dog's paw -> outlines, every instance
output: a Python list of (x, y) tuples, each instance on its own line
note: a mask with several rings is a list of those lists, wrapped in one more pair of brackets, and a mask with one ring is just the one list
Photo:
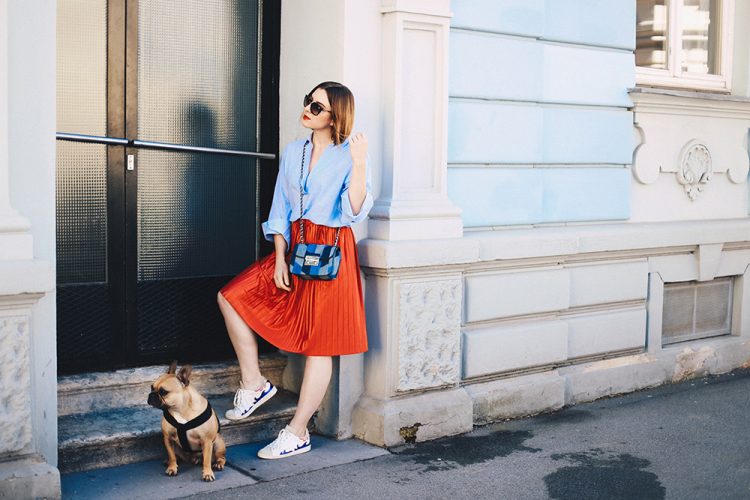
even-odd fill
[(224, 458), (221, 458), (212, 464), (213, 469), (221, 471), (222, 469), (223, 471), (226, 461)]
[(196, 465), (200, 465), (202, 461), (202, 456), (197, 454), (192, 457), (192, 464)]
[(176, 476), (178, 472), (178, 467), (176, 463), (172, 464), (168, 464), (168, 465), (165, 472), (167, 476)]
[(205, 471), (205, 469), (202, 474), (202, 480), (206, 482), (211, 482), (215, 480), (215, 477), (212, 470)]

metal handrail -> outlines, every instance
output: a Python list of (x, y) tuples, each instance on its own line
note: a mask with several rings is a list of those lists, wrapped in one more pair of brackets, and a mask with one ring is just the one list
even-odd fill
[(262, 159), (276, 159), (276, 155), (271, 153), (264, 153), (222, 149), (196, 146), (189, 146), (174, 144), (135, 140), (123, 138), (117, 138), (96, 136), (81, 134), (64, 133), (58, 132), (56, 135), (56, 140), (113, 145), (151, 149), (221, 154), (239, 156)]

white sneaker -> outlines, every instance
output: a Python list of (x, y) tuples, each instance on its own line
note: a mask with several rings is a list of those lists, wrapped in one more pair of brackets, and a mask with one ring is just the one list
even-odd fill
[(305, 434), (305, 438), (301, 439), (291, 431), (288, 425), (281, 430), (277, 438), (271, 443), (258, 451), (257, 456), (263, 459), (274, 459), (285, 458), (307, 452), (311, 450), (311, 446), (309, 433), (306, 428)]
[(227, 410), (225, 414), (226, 418), (230, 420), (240, 420), (248, 417), (259, 407), (264, 403), (273, 397), (277, 393), (277, 388), (267, 380), (262, 387), (256, 391), (245, 389), (240, 381), (240, 389), (237, 390), (234, 399), (234, 408)]

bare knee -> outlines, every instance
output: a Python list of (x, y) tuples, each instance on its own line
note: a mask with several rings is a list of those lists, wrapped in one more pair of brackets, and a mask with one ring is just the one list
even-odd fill
[(217, 292), (217, 302), (219, 306), (221, 309), (225, 309), (227, 305), (229, 305), (228, 301), (226, 299), (221, 292)]

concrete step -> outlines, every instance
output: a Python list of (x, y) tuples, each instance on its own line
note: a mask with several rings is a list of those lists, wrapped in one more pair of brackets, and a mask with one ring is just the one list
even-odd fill
[[(59, 417), (133, 406), (141, 406), (145, 404), (152, 382), (168, 368), (164, 365), (120, 370), (109, 372), (100, 372), (58, 377), (58, 413)], [(217, 363), (193, 365), (191, 384), (202, 394), (231, 394), (237, 389), (240, 378), (239, 367), (236, 362)], [(278, 387), (282, 387), (282, 374), (287, 362), (287, 356), (278, 353), (260, 357), (260, 361), (262, 374)]]
[[(390, 455), (388, 451), (353, 439), (339, 441), (312, 434), (312, 452), (278, 460), (260, 460), (255, 453), (268, 442), (237, 445), (227, 449), (227, 467), (222, 471), (215, 471), (216, 482), (205, 482), (201, 481), (200, 466), (180, 463), (178, 476), (170, 477), (165, 475), (165, 468), (161, 460), (154, 460), (103, 469), (61, 475), (62, 497), (80, 500), (145, 500), (183, 498), (193, 495), (199, 495), (203, 498), (211, 498), (215, 495), (225, 497), (228, 489), (245, 487), (269, 481), (295, 476), (322, 469)], [(287, 491), (285, 497), (325, 497), (325, 485), (315, 484), (310, 492)], [(237, 490), (236, 498), (266, 498), (262, 495), (252, 495), (252, 490)], [(357, 485), (353, 479), (350, 497), (357, 497)]]
[[(110, 467), (166, 457), (161, 435), (162, 412), (145, 404), (141, 405), (66, 415), (58, 419), (58, 435), (59, 469), (61, 474)], [(268, 440), (275, 436), (290, 420), (296, 408), (297, 395), (280, 389), (277, 394), (248, 418), (233, 422), (224, 418), (224, 412), (233, 405), (233, 393), (220, 395), (205, 395), (219, 416), (222, 426), (221, 433), (227, 446)]]

